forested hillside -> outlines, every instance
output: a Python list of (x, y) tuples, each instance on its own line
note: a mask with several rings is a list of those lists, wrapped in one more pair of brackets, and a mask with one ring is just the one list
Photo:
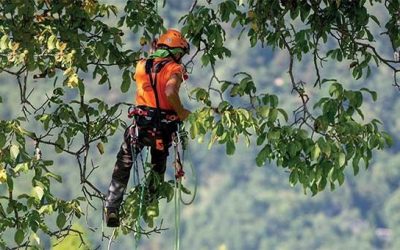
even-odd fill
[[(393, 137), (394, 145), (383, 151), (375, 152), (368, 168), (353, 169), (350, 164), (346, 170), (344, 185), (328, 186), (324, 191), (313, 196), (311, 192), (300, 185), (292, 186), (289, 181), (290, 172), (282, 167), (277, 167), (276, 162), (268, 161), (258, 168), (255, 159), (262, 146), (256, 146), (256, 137), (250, 137), (251, 143), (247, 147), (245, 139), (239, 138), (234, 155), (227, 156), (225, 145), (208, 146), (209, 136), (202, 142), (197, 138), (190, 140), (190, 156), (198, 176), (198, 193), (193, 205), (181, 207), (181, 249), (207, 250), (212, 249), (222, 250), (317, 249), (361, 249), (400, 249), (400, 158), (399, 151), (400, 119), (397, 114), (400, 107), (399, 90), (393, 86), (393, 75), (389, 68), (372, 66), (370, 77), (355, 80), (348, 65), (328, 61), (321, 69), (326, 78), (336, 78), (348, 89), (356, 90), (364, 87), (377, 92), (377, 102), (371, 96), (365, 96), (362, 111), (367, 122), (374, 118), (381, 119), (383, 129)], [(240, 30), (226, 25), (226, 46), (232, 51), (231, 57), (216, 63), (215, 72), (221, 80), (234, 81), (233, 75), (239, 72), (248, 72), (257, 84), (257, 89), (281, 96), (278, 104), (284, 108), (295, 110), (301, 103), (293, 92), (288, 72), (289, 56), (286, 52), (256, 44), (252, 49), (246, 37), (237, 38)], [(62, 183), (52, 180), (52, 192), (63, 199), (68, 200), (81, 195), (82, 187), (78, 185), (79, 171), (75, 157), (61, 153), (56, 155), (54, 164), (48, 168), (62, 178)], [(102, 154), (95, 148), (91, 148), (92, 163), (96, 168), (89, 180), (105, 194), (109, 183), (114, 163), (123, 135), (123, 128), (119, 126), (116, 132), (104, 145), (106, 153)], [(102, 202), (95, 198), (91, 201), (96, 208), (82, 207), (84, 215), (80, 218), (78, 227), (84, 230), (89, 245), (80, 249), (107, 249), (112, 230), (104, 227)], [(160, 215), (156, 222), (163, 221), (163, 227), (169, 229), (140, 238), (138, 249), (173, 249), (175, 208), (173, 202), (168, 203), (164, 200), (160, 208)], [(20, 99), (14, 80), (4, 74), (0, 74), (0, 119), (4, 120), (23, 115), (22, 111), (16, 108)], [(84, 80), (88, 98), (106, 99), (108, 103), (133, 103), (134, 84), (125, 94), (117, 87), (109, 91), (107, 84), (99, 85), (88, 75), (81, 75)], [(199, 58), (194, 61), (187, 85), (182, 87), (181, 94), (184, 104), (192, 110), (200, 109), (200, 104), (187, 96), (195, 87), (208, 87), (213, 72), (208, 68), (202, 66)], [(179, 17), (192, 7), (191, 1), (166, 0), (164, 9), (160, 0), (159, 11), (166, 27), (182, 28)], [(311, 83), (315, 77), (313, 56), (304, 56), (295, 69), (296, 76)], [(39, 81), (34, 87), (31, 98), (39, 103), (46, 95), (52, 96), (53, 79)], [(111, 243), (111, 249), (132, 249), (136, 243), (133, 233), (119, 236)], [(125, 48), (139, 48), (141, 34), (135, 33), (125, 27), (122, 38)], [(66, 245), (51, 246), (57, 241), (43, 234), (39, 236), (45, 249), (71, 249)], [(17, 193), (31, 188), (31, 184), (25, 181), (31, 176), (21, 175), (14, 185)], [(116, 67), (109, 71), (110, 82), (115, 86), (120, 86), (122, 72)], [(323, 86), (321, 91), (317, 91), (309, 84), (304, 87), (310, 96), (328, 96), (328, 88)], [(79, 89), (65, 88), (64, 100), (74, 100), (79, 94)], [(393, 53), (383, 39), (379, 45), (380, 52), (390, 57)], [(117, 108), (121, 118), (129, 124), (130, 120), (126, 116), (128, 106), (122, 105)], [(54, 159), (54, 150), (43, 148), (43, 159)], [(388, 17), (381, 10), (369, 7), (382, 20)], [(40, 123), (32, 121), (28, 129), (32, 131), (41, 129)], [(173, 176), (172, 162), (168, 162), (168, 180)], [(124, 5), (117, 1), (106, 1), (117, 5), (120, 14)], [(8, 242), (14, 242), (14, 232), (7, 232)], [(27, 148), (34, 153), (34, 141), (28, 141)], [(0, 194), (4, 196), (7, 188), (0, 184)], [(190, 169), (186, 166), (187, 179), (193, 178)], [(49, 224), (58, 224), (55, 216)], [(115, 18), (108, 22), (116, 22)]]

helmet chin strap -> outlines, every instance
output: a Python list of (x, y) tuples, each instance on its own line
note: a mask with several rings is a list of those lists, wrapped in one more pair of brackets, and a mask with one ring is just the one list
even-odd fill
[(170, 49), (167, 49), (167, 50), (170, 54), (170, 55), (176, 63), (180, 64), (181, 62), (181, 58), (182, 60), (183, 55), (179, 56), (175, 56)]

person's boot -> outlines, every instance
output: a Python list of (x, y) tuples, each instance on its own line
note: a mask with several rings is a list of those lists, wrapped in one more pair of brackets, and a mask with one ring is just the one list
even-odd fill
[(109, 207), (105, 209), (105, 218), (107, 227), (119, 227), (120, 225), (120, 221), (119, 216), (118, 209)]
[(120, 182), (116, 180), (112, 179), (108, 191), (105, 204), (105, 217), (106, 223), (108, 227), (118, 227), (120, 224), (119, 208), (123, 198), (124, 191), (126, 186)]

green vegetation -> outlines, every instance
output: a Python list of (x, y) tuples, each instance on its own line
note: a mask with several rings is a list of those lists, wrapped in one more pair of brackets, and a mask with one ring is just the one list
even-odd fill
[(53, 250), (62, 250), (75, 249), (84, 250), (93, 249), (88, 245), (82, 244), (82, 241), (87, 242), (88, 242), (87, 236), (87, 232), (85, 232), (84, 228), (78, 224), (71, 226), (71, 232), (65, 237), (61, 237), (61, 241), (53, 240), (52, 244), (54, 245)]
[[(106, 248), (112, 231), (102, 228), (102, 200), (111, 176), (112, 167), (124, 127), (130, 121), (123, 116), (132, 100), (133, 82), (131, 77), (136, 61), (147, 53), (148, 43), (168, 26), (180, 27), (193, 45), (191, 56), (186, 60), (188, 69), (193, 68), (188, 84), (190, 97), (186, 99), (184, 86), (181, 95), (193, 111), (187, 125), (190, 132), (193, 161), (199, 176), (199, 195), (194, 205), (182, 209), (181, 249), (397, 249), (400, 245), (399, 190), (400, 171), (397, 166), (399, 123), (396, 113), (398, 105), (396, 76), (398, 60), (392, 58), (400, 44), (398, 21), (399, 1), (238, 1), (143, 1), (131, 0), (126, 2), (85, 0), (68, 1), (20, 0), (0, 2), (0, 244), (2, 248), (50, 248), (55, 243), (54, 236), (66, 236), (75, 230), (85, 232), (83, 249)], [(148, 230), (150, 239), (142, 238), (139, 247), (155, 249), (173, 249), (173, 205), (164, 199), (150, 208), (154, 215), (160, 215)], [(133, 228), (123, 228), (112, 246), (116, 249), (132, 248), (134, 243)], [(79, 239), (67, 236), (58, 249), (71, 242), (80, 245)], [(169, 229), (155, 235), (162, 220)], [(77, 222), (87, 228), (73, 227)], [(128, 200), (137, 200), (132, 192)]]

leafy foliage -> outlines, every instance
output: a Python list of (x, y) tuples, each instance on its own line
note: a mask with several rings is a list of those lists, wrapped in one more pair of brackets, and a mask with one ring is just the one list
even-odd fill
[(58, 243), (55, 239), (53, 246), (54, 244), (53, 250), (61, 250), (73, 248), (76, 249), (84, 250), (93, 249), (88, 245), (82, 244), (82, 241), (87, 243), (87, 233), (84, 228), (80, 225), (78, 224), (74, 224), (71, 228), (73, 231), (64, 238), (59, 242)]

